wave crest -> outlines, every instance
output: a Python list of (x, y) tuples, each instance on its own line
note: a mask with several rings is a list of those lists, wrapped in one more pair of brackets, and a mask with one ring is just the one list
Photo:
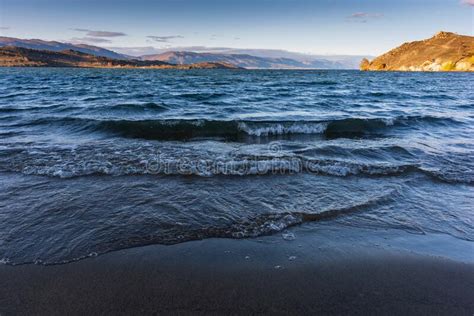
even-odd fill
[(373, 135), (382, 135), (390, 129), (408, 127), (421, 124), (436, 125), (459, 123), (455, 119), (429, 116), (415, 116), (411, 117), (383, 118), (352, 118), (316, 121), (265, 121), (231, 120), (181, 119), (133, 120), (101, 120), (86, 118), (66, 118), (60, 117), (46, 118), (21, 124), (15, 126), (57, 125), (67, 128), (74, 132), (79, 131), (83, 132), (92, 131), (111, 133), (128, 138), (138, 138), (152, 140), (187, 140), (199, 138), (214, 138), (238, 141), (247, 138), (272, 137), (295, 135), (317, 135), (328, 138), (341, 138), (361, 137)]

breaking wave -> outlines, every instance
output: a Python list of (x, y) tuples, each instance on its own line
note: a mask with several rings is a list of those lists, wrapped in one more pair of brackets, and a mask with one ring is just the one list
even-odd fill
[[(306, 173), (339, 177), (345, 177), (359, 175), (379, 177), (386, 176), (394, 176), (417, 172), (425, 174), (438, 181), (458, 183), (474, 183), (474, 174), (465, 168), (461, 168), (456, 165), (440, 165), (436, 167), (409, 160), (396, 162), (366, 161), (358, 159), (351, 159), (307, 156), (306, 153), (285, 152), (278, 148), (272, 153), (274, 143), (270, 144), (267, 152), (248, 154), (225, 151), (210, 152), (202, 149), (198, 150), (192, 147), (133, 146), (133, 145), (111, 147), (107, 144), (98, 142), (95, 146), (83, 146), (72, 148), (50, 147), (46, 148), (14, 149), (0, 152), (0, 172), (19, 172), (23, 174), (63, 178), (72, 178), (96, 175), (119, 176), (135, 175), (196, 176), (201, 177), (275, 175)], [(385, 151), (399, 150), (390, 147), (372, 149), (383, 156)], [(341, 155), (352, 155), (357, 153), (340, 148)]]
[[(47, 266), (52, 265), (64, 264), (94, 257), (113, 251), (156, 244), (171, 245), (189, 241), (211, 238), (227, 238), (236, 239), (253, 238), (270, 235), (281, 232), (285, 232), (286, 229), (305, 223), (322, 221), (336, 218), (353, 213), (364, 211), (385, 203), (393, 196), (394, 191), (386, 191), (368, 198), (350, 202), (345, 205), (324, 208), (316, 212), (288, 211), (264, 213), (248, 218), (242, 218), (226, 225), (220, 225), (182, 230), (177, 223), (174, 228), (163, 233), (157, 232), (144, 236), (138, 236), (118, 237), (112, 240), (102, 242), (88, 248), (89, 252), (85, 255), (71, 255), (67, 258), (58, 259), (53, 255), (45, 256), (43, 260), (38, 258), (32, 261), (21, 258), (0, 258), (0, 264), (15, 266), (34, 263), (34, 264)], [(293, 240), (295, 236), (291, 239), (282, 237), (286, 240)]]
[(383, 118), (350, 118), (337, 120), (315, 121), (256, 121), (234, 120), (176, 119), (148, 120), (100, 120), (85, 118), (67, 118), (57, 117), (41, 119), (19, 125), (58, 125), (77, 130), (90, 130), (113, 133), (128, 138), (138, 138), (150, 140), (188, 140), (196, 138), (221, 138), (229, 140), (237, 140), (247, 137), (275, 137), (289, 135), (318, 135), (329, 138), (340, 138), (362, 137), (370, 135), (380, 135), (393, 128), (411, 127), (419, 124), (438, 125), (460, 123), (451, 118), (424, 116), (407, 116), (387, 119)]

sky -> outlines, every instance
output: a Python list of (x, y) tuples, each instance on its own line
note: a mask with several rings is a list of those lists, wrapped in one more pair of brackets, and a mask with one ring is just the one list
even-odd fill
[(253, 0), (94, 0), (0, 0), (0, 36), (32, 38), (90, 44), (115, 49), (125, 53), (138, 54), (159, 48), (187, 47), (192, 46), (267, 49), (277, 49), (314, 54), (378, 55), (404, 42), (428, 38), (440, 30), (449, 31), (473, 36), (474, 26), (474, 0)]

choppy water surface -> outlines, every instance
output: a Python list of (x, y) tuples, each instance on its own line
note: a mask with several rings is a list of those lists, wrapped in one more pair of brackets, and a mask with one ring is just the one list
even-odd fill
[(243, 238), (281, 232), (291, 226), (307, 222), (332, 221), (349, 225), (378, 228), (391, 227), (415, 233), (442, 233), (474, 242), (474, 113), (473, 74), (449, 73), (363, 73), (355, 71), (246, 71), (210, 70), (182, 71), (57, 69), (0, 69), (0, 259), (11, 264), (34, 262), (47, 264), (65, 262), (118, 249), (154, 243), (172, 244), (188, 240), (215, 237)]

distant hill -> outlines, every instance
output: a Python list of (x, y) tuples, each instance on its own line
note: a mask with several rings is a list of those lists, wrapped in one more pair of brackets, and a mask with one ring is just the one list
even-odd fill
[[(296, 62), (299, 68), (306, 68), (351, 69), (358, 69), (360, 62), (363, 58), (373, 58), (373, 56), (361, 55), (319, 55), (302, 53), (276, 49), (246, 49), (219, 47), (189, 46), (183, 47), (175, 47), (164, 49), (149, 47), (145, 47), (141, 49), (129, 49), (122, 47), (114, 47), (113, 49), (119, 52), (127, 53), (136, 55), (149, 57), (166, 53), (175, 52), (184, 52), (204, 54), (225, 55), (248, 55), (256, 57), (275, 59), (292, 59), (292, 64)], [(145, 52), (141, 54), (137, 53), (141, 50)]]
[(288, 58), (281, 58), (259, 57), (246, 54), (233, 54), (211, 53), (203, 53), (180, 51), (173, 51), (160, 54), (142, 56), (141, 60), (155, 60), (167, 62), (175, 64), (187, 64), (201, 62), (222, 62), (232, 64), (242, 68), (253, 69), (341, 69), (345, 68), (343, 64), (335, 61), (321, 60), (316, 60), (309, 62), (303, 62)]
[(126, 48), (117, 47), (112, 49), (119, 51), (118, 52), (92, 45), (66, 43), (55, 41), (48, 41), (37, 39), (22, 39), (10, 37), (0, 37), (0, 47), (12, 46), (38, 50), (45, 50), (59, 52), (67, 50), (71, 50), (97, 56), (115, 59), (129, 60), (134, 59), (162, 61), (179, 64), (188, 64), (204, 62), (224, 63), (228, 63), (245, 68), (270, 69), (358, 69), (360, 60), (366, 56), (336, 55), (312, 55), (273, 49), (246, 49), (224, 48), (186, 47), (171, 51), (152, 48), (153, 51), (158, 51), (158, 54), (151, 54), (139, 57), (135, 57), (120, 53), (120, 51), (126, 52)]
[(258, 57), (271, 58), (286, 58), (295, 60), (309, 66), (313, 63), (317, 64), (318, 61), (327, 62), (332, 62), (339, 67), (346, 69), (358, 69), (360, 60), (364, 58), (372, 58), (371, 56), (351, 55), (321, 55), (307, 54), (276, 49), (244, 49), (222, 48), (219, 50), (212, 51), (215, 53), (234, 54), (244, 54)]
[(80, 52), (97, 56), (112, 58), (117, 59), (131, 59), (131, 57), (123, 54), (116, 53), (116, 52), (99, 47), (90, 45), (82, 44), (75, 44), (65, 43), (54, 41), (46, 41), (38, 39), (23, 39), (8, 37), (0, 37), (0, 47), (10, 46), (26, 48), (31, 49), (42, 50), (57, 51), (72, 50)]
[(360, 70), (375, 71), (474, 71), (474, 37), (470, 36), (466, 36), (448, 32), (440, 32), (431, 38), (425, 40), (406, 43), (371, 61), (364, 59), (360, 66)]
[(67, 50), (59, 52), (44, 50), (38, 50), (8, 46), (0, 48), (0, 67), (68, 67), (91, 68), (146, 68), (169, 69), (233, 69), (238, 68), (232, 65), (220, 63), (198, 63), (187, 65), (175, 65), (160, 61), (149, 61), (131, 60), (115, 59), (88, 54), (72, 50)]

